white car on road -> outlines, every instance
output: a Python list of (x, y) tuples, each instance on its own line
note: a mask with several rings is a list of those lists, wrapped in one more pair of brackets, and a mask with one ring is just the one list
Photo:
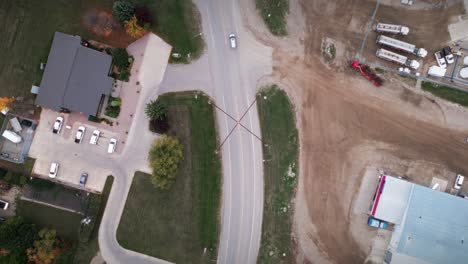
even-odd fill
[(237, 42), (235, 34), (231, 33), (229, 36), (229, 40), (230, 46), (233, 50), (234, 49), (237, 47)]
[(79, 127), (76, 134), (75, 139), (75, 143), (81, 143), (85, 133), (86, 129), (84, 126), (79, 126)]
[(63, 125), (64, 118), (60, 116), (58, 117), (57, 117), (53, 125), (53, 130), (51, 131), (55, 134), (59, 134)]
[(53, 162), (50, 167), (49, 173), (49, 177), (52, 178), (56, 178), (57, 174), (58, 174), (59, 164), (55, 162)]
[(100, 131), (98, 130), (94, 130), (91, 137), (90, 142), (90, 144), (96, 145), (100, 136)]

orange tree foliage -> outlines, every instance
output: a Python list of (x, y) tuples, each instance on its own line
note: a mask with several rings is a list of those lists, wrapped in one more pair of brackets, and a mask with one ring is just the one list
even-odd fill
[(8, 106), (14, 99), (15, 98), (1, 97), (0, 98), (0, 110), (1, 110)]
[(47, 229), (43, 229), (39, 231), (39, 235), (40, 239), (34, 242), (34, 247), (27, 250), (28, 261), (37, 264), (48, 264), (53, 263), (53, 261), (57, 256), (60, 252), (60, 248), (56, 245), (59, 245), (55, 230)]
[(135, 38), (139, 38), (146, 34), (147, 32), (147, 30), (139, 25), (138, 26), (138, 21), (135, 15), (131, 18), (131, 19), (124, 22), (124, 26), (127, 33), (128, 34), (132, 37)]

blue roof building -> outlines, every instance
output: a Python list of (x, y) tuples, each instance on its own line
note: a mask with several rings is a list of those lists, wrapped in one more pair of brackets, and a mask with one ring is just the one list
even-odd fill
[(432, 263), (436, 264), (459, 263), (468, 263), (468, 200), (446, 193), (433, 190), (429, 188), (414, 184), (412, 184), (411, 191), (403, 216), (401, 224), (395, 225), (389, 249), (385, 258), (385, 263), (398, 264), (421, 264)]

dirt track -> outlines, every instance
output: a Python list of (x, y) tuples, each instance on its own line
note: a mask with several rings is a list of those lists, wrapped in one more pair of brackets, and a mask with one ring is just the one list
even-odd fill
[[(468, 128), (466, 121), (468, 114), (466, 110), (426, 94), (406, 80), (402, 82), (401, 78), (386, 73), (387, 82), (383, 88), (377, 88), (345, 65), (356, 54), (363, 36), (361, 29), (365, 28), (375, 6), (375, 1), (303, 0), (299, 5), (305, 17), (305, 31), (292, 29), (289, 39), (272, 39), (253, 27), (260, 39), (275, 47), (274, 56), (274, 75), (271, 81), (279, 82), (288, 92), (295, 102), (301, 141), (301, 159), (300, 180), (297, 193), (295, 215), (295, 237), (297, 244), (297, 263), (365, 263), (371, 248), (363, 246), (362, 238), (357, 238), (350, 230), (354, 227), (350, 225), (353, 202), (359, 189), (365, 166), (373, 166), (385, 169), (394, 169), (395, 173), (406, 174), (411, 168), (411, 163), (423, 164), (413, 180), (418, 183), (428, 185), (439, 169), (424, 170), (427, 163), (453, 172), (468, 173), (468, 145), (464, 141)], [(325, 66), (321, 59), (321, 42), (326, 36), (338, 42), (336, 62)], [(438, 14), (436, 21), (447, 23), (448, 17), (459, 11), (450, 9), (448, 13), (432, 10), (424, 11), (432, 13), (425, 18)], [(388, 17), (393, 17), (398, 10), (393, 7), (384, 6), (382, 10), (389, 12)], [(297, 53), (290, 47), (295, 40), (304, 48)], [(418, 36), (418, 41), (435, 41), (429, 32), (426, 40)], [(416, 17), (416, 13), (406, 14), (408, 20), (413, 16), (419, 22), (422, 17)], [(454, 175), (444, 176), (452, 185)], [(440, 29), (443, 39), (447, 37), (446, 30)], [(419, 28), (418, 33), (431, 30)], [(301, 15), (292, 13), (295, 19)], [(366, 235), (376, 234), (371, 230)], [(291, 1), (294, 9), (295, 1)]]

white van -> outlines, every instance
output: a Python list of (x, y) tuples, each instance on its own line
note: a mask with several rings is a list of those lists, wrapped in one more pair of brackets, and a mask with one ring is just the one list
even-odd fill
[(229, 36), (230, 47), (233, 49), (235, 49), (237, 47), (237, 43), (235, 34), (231, 33)]

